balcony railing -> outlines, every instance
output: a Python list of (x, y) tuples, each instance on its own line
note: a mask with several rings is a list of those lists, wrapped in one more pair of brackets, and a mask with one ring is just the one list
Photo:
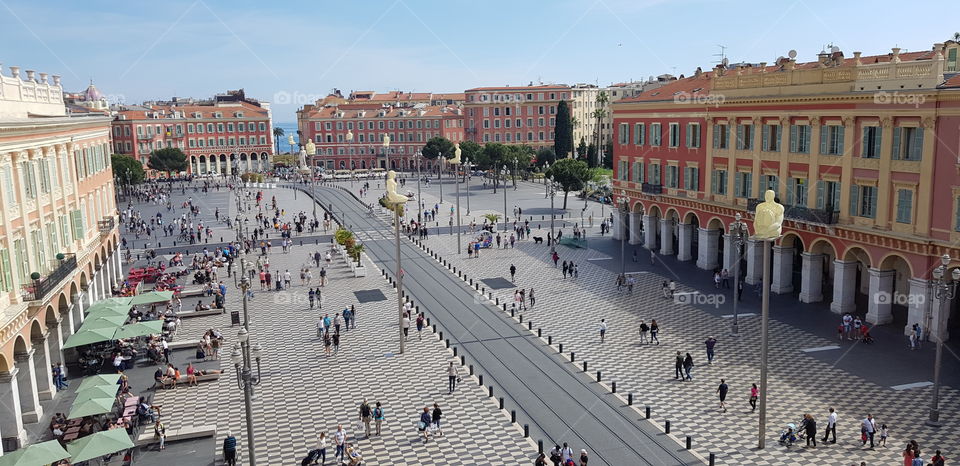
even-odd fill
[(146, 134), (139, 134), (137, 135), (137, 139), (142, 140), (151, 140), (155, 137), (153, 133), (148, 133)]
[[(788, 219), (807, 222), (825, 224), (834, 224), (837, 222), (838, 212), (835, 212), (831, 209), (815, 209), (798, 206), (784, 206), (784, 217)], [(756, 206), (764, 201), (757, 199), (749, 199), (747, 205), (748, 211), (755, 212)]]
[(57, 285), (77, 268), (77, 260), (75, 254), (64, 254), (64, 258), (55, 262), (54, 269), (46, 276), (33, 281), (22, 286), (22, 295), (25, 300), (30, 301), (34, 301), (43, 300), (45, 296), (55, 289)]
[(112, 217), (104, 217), (102, 220), (98, 221), (98, 228), (100, 233), (104, 235), (108, 234), (114, 229), (115, 225), (115, 219)]
[(661, 195), (663, 192), (663, 186), (660, 184), (643, 183), (641, 187), (641, 191), (646, 194)]

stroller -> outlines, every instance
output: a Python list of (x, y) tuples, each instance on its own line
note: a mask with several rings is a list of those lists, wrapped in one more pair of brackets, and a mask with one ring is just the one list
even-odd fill
[(779, 443), (789, 448), (795, 443), (805, 441), (805, 430), (797, 428), (797, 424), (793, 423), (787, 423), (785, 429), (780, 432)]

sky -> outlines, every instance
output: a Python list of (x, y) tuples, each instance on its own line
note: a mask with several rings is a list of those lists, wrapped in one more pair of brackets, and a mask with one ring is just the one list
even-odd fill
[(332, 89), (377, 91), (460, 92), (471, 87), (549, 83), (590, 83), (604, 85), (664, 74), (689, 75), (699, 66), (708, 70), (720, 60), (721, 44), (730, 62), (770, 62), (794, 49), (800, 61), (812, 61), (824, 46), (835, 44), (848, 56), (859, 50), (865, 55), (889, 53), (896, 45), (907, 51), (925, 50), (952, 37), (959, 28), (954, 14), (942, 2), (912, 1), (905, 10), (903, 2), (815, 0), (610, 0), (470, 1), (368, 0), (338, 1), (166, 0), (152, 3), (90, 0), (45, 2), (0, 0), (0, 61), (7, 76), (11, 65), (62, 76), (65, 91), (82, 91), (91, 79), (112, 102), (133, 103), (176, 96), (206, 98), (229, 89), (244, 88), (248, 96), (272, 103), (274, 122), (294, 122), (296, 109), (328, 94)]

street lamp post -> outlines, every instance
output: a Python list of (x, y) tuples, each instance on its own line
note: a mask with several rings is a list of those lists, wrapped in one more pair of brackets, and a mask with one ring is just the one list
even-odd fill
[(551, 208), (550, 233), (551, 255), (555, 252), (556, 241), (556, 237), (554, 231), (554, 220), (555, 216), (554, 203), (554, 198), (556, 194), (556, 191), (553, 179), (553, 177), (550, 177), (547, 184), (548, 190), (548, 197), (550, 198)]
[(417, 173), (418, 179), (417, 185), (418, 189), (417, 193), (418, 215), (418, 223), (422, 221), (422, 211), (423, 205), (421, 191), (422, 176), (421, 174), (422, 156), (422, 152), (418, 150), (417, 157)]
[(354, 138), (352, 131), (348, 130), (345, 138), (347, 142), (347, 148), (349, 159), (350, 178), (351, 184), (351, 188), (354, 184), (354, 180), (355, 176), (354, 171), (353, 160), (352, 158), (353, 154), (352, 150), (353, 148), (351, 144)]
[(620, 225), (619, 225), (621, 240), (621, 275), (625, 277), (625, 252), (626, 234), (628, 230), (625, 226), (625, 222), (627, 217), (629, 202), (625, 196), (620, 198)]
[(550, 165), (549, 161), (546, 161), (544, 165), (544, 177), (543, 177), (545, 188), (545, 198), (549, 196), (549, 189), (546, 174), (549, 169)]
[(438, 166), (438, 173), (439, 195), (439, 202), (442, 206), (443, 200), (443, 193), (442, 188), (443, 178), (442, 178), (444, 167), (445, 158), (442, 155), (442, 153), (440, 153), (437, 158)]
[(731, 331), (731, 336), (739, 336), (738, 311), (740, 282), (741, 278), (740, 273), (740, 267), (742, 258), (744, 239), (747, 230), (747, 226), (741, 219), (741, 213), (735, 213), (735, 221), (730, 224), (730, 233), (732, 237), (735, 251), (734, 273), (735, 277), (734, 281), (733, 304), (733, 319)]
[(470, 164), (469, 158), (465, 158), (465, 174), (467, 197), (467, 214), (470, 215), (470, 180), (471, 176), (472, 168)]
[(934, 293), (939, 302), (939, 314), (937, 318), (936, 351), (934, 367), (934, 382), (929, 417), (926, 424), (937, 427), (941, 425), (939, 418), (939, 395), (941, 384), (941, 371), (943, 347), (948, 310), (948, 305), (956, 296), (957, 283), (960, 278), (960, 269), (954, 269), (948, 278), (946, 272), (951, 260), (950, 255), (944, 254), (941, 258), (941, 264), (933, 272), (934, 284)]
[(313, 159), (316, 154), (316, 145), (309, 139), (305, 147), (308, 158), (307, 167), (309, 169), (310, 183), (311, 188), (313, 209), (312, 214), (314, 221), (317, 217), (316, 210), (315, 179)]
[(384, 151), (385, 163), (386, 171), (391, 169), (389, 162), (389, 148), (391, 140), (389, 135), (384, 135), (382, 145)]
[[(244, 392), (248, 455), (249, 455), (248, 464), (252, 466), (256, 465), (253, 426), (252, 400), (254, 396), (254, 388), (261, 383), (261, 365), (262, 349), (258, 343), (254, 343), (251, 348), (249, 341), (249, 331), (245, 328), (241, 328), (238, 334), (239, 344), (234, 346), (231, 356), (231, 360), (234, 364), (237, 375), (238, 388), (242, 388)], [(257, 373), (253, 376), (251, 364), (251, 356), (256, 362)]]
[(504, 164), (501, 170), (503, 181), (503, 190), (502, 188), (504, 199), (504, 231), (506, 231), (508, 227), (508, 223), (507, 202), (507, 193), (506, 186), (508, 170), (506, 165)]
[(456, 190), (456, 201), (457, 247), (458, 255), (462, 253), (461, 248), (461, 223), (460, 200), (459, 177), (461, 150), (458, 143), (455, 148), (455, 154), (452, 160), (454, 166), (454, 170)]

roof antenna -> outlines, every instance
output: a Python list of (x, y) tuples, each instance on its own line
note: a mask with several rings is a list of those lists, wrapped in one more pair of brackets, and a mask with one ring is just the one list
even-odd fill
[(720, 57), (717, 63), (723, 63), (725, 58), (726, 58), (725, 51), (728, 47), (720, 44), (716, 46), (720, 48), (720, 53), (711, 55), (716, 57)]

